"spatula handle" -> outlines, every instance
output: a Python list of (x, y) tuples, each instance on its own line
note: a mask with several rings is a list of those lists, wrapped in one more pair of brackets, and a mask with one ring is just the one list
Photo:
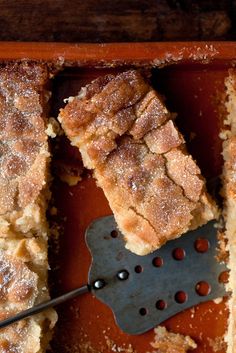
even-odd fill
[(73, 290), (69, 292), (51, 300), (46, 301), (26, 310), (20, 312), (14, 316), (12, 317), (7, 318), (7, 319), (0, 322), (0, 329), (12, 324), (16, 322), (41, 312), (47, 309), (55, 306), (65, 302), (70, 299), (72, 299), (78, 296), (87, 292), (89, 292), (90, 289), (88, 285), (84, 285), (84, 286)]

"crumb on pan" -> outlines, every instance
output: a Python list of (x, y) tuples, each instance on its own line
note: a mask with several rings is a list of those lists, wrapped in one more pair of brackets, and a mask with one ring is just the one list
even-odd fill
[(158, 327), (154, 329), (155, 335), (154, 342), (150, 343), (155, 350), (150, 353), (185, 353), (196, 348), (197, 348), (197, 344), (188, 336), (184, 336), (179, 334), (172, 333), (167, 331), (165, 327), (159, 326)]
[(50, 117), (48, 121), (47, 127), (45, 131), (48, 136), (52, 138), (56, 138), (54, 137), (61, 135), (63, 132), (58, 122), (55, 118), (51, 117)]
[(81, 161), (77, 160), (73, 161), (74, 160), (68, 160), (60, 159), (54, 161), (54, 169), (55, 173), (59, 179), (63, 182), (67, 183), (69, 186), (73, 186), (78, 184), (78, 182), (82, 180), (82, 176), (84, 169), (84, 168)]
[(223, 336), (219, 336), (213, 339), (209, 338), (207, 338), (207, 339), (209, 343), (209, 346), (212, 348), (213, 352), (217, 353), (218, 352), (226, 351), (226, 344), (224, 340), (224, 338)]

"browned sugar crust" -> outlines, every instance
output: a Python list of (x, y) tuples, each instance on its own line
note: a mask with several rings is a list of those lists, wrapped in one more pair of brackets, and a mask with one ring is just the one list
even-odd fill
[(46, 98), (43, 94), (44, 85), (48, 76), (48, 72), (46, 66), (32, 65), (26, 63), (8, 65), (0, 69), (0, 214), (15, 210), (24, 207), (35, 200), (41, 191), (44, 181), (44, 177), (46, 169), (46, 159), (44, 154), (40, 153), (43, 149), (47, 148), (47, 137), (45, 133), (45, 122), (43, 118), (43, 108)]
[(99, 186), (102, 187), (112, 209), (118, 225), (126, 239), (126, 246), (135, 253), (142, 255), (146, 254), (158, 248), (168, 240), (178, 237), (191, 228), (201, 225), (214, 217), (216, 213), (214, 204), (206, 193), (204, 180), (201, 176), (199, 168), (185, 149), (183, 136), (178, 131), (160, 96), (150, 86), (138, 71), (132, 70), (115, 76), (111, 75), (97, 79), (81, 90), (78, 96), (71, 99), (65, 108), (61, 110), (59, 118), (66, 133), (73, 144), (79, 147), (85, 166), (93, 170)]
[[(47, 280), (48, 263), (47, 256), (47, 243), (48, 229), (46, 219), (47, 200), (49, 195), (48, 186), (48, 170), (49, 156), (46, 129), (47, 123), (46, 119), (45, 108), (49, 95), (45, 88), (49, 73), (46, 65), (24, 62), (2, 65), (0, 67), (0, 320), (7, 318), (38, 303), (49, 299)], [(0, 352), (9, 353), (45, 353), (57, 316), (53, 309), (47, 311), (0, 330)]]

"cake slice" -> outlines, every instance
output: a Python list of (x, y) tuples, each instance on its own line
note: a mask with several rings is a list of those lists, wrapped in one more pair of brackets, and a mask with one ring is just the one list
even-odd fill
[(227, 353), (236, 353), (236, 73), (233, 69), (225, 81), (226, 85), (227, 95), (226, 104), (227, 112), (225, 122), (225, 129), (220, 136), (224, 139), (223, 146), (223, 155), (224, 159), (223, 176), (222, 180), (223, 184), (224, 208), (223, 213), (225, 224), (225, 230), (224, 234), (226, 243), (226, 249), (228, 252), (227, 265), (230, 271), (229, 274), (229, 280), (226, 288), (232, 293), (228, 302), (229, 312), (228, 329), (225, 337), (227, 344)]
[(183, 137), (176, 127), (160, 96), (151, 87), (138, 71), (132, 70), (114, 76), (109, 75), (97, 79), (82, 89), (78, 96), (70, 99), (65, 108), (60, 111), (59, 120), (72, 144), (80, 149), (85, 167), (93, 170), (98, 184), (103, 190), (108, 200), (118, 225), (126, 240), (126, 247), (136, 254), (145, 255), (157, 249), (167, 241), (175, 238), (188, 231), (201, 225), (214, 218), (217, 213), (214, 203), (206, 192), (205, 182), (196, 163), (186, 151)]
[[(48, 226), (46, 219), (46, 213), (47, 203), (50, 195), (48, 187), (49, 176), (48, 167), (50, 156), (48, 149), (47, 135), (45, 131), (47, 126), (46, 109), (49, 93), (45, 88), (49, 78), (49, 71), (45, 65), (23, 62), (22, 63), (2, 64), (0, 68), (0, 202), (0, 319), (2, 320), (49, 298), (47, 279), (48, 266), (47, 253)], [(0, 352), (15, 352), (34, 353), (45, 352), (57, 317), (55, 310), (51, 309), (0, 330)]]

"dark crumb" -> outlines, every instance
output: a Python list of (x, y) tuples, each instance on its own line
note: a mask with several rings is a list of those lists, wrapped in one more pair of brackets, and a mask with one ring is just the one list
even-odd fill
[(70, 160), (55, 160), (53, 166), (54, 170), (54, 174), (55, 174), (59, 177), (61, 181), (66, 183), (70, 186), (73, 186), (77, 184), (82, 178), (82, 176), (84, 169), (82, 162), (83, 161), (77, 160), (76, 161)]
[(84, 167), (82, 161), (81, 156), (77, 148), (73, 147), (65, 136), (57, 136), (52, 143), (53, 156), (52, 167), (53, 171), (53, 175), (59, 178), (62, 182), (66, 182), (70, 186), (76, 185), (82, 178), (82, 175), (84, 171)]

